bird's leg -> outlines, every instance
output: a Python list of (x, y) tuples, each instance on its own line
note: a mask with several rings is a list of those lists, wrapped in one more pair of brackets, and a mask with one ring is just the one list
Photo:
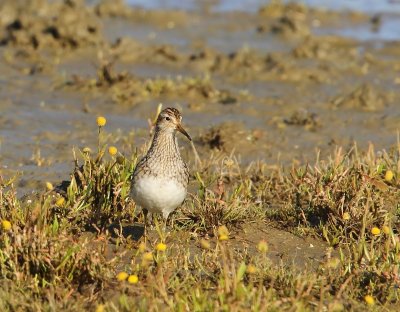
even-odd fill
[(163, 219), (163, 232), (166, 233), (167, 229), (167, 227), (168, 215), (167, 217)]
[(144, 224), (146, 228), (148, 221), (148, 210), (144, 208), (141, 210), (143, 211), (144, 219)]
[(144, 208), (141, 210), (143, 211), (144, 219), (144, 235), (145, 237), (148, 235), (146, 235), (148, 224), (147, 225), (148, 221), (148, 210)]

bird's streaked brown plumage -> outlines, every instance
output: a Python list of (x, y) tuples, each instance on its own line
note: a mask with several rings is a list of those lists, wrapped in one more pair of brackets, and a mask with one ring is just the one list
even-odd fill
[(174, 108), (165, 108), (159, 115), (156, 123), (154, 136), (150, 147), (147, 153), (138, 163), (133, 174), (131, 191), (131, 195), (135, 202), (143, 208), (154, 213), (162, 213), (165, 218), (182, 203), (186, 195), (186, 189), (188, 184), (189, 172), (187, 166), (181, 157), (175, 132), (179, 131), (191, 140), (191, 138), (183, 128), (181, 124), (182, 117), (179, 111)]

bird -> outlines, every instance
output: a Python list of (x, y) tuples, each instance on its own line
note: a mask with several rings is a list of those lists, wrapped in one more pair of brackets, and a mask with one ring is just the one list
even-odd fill
[(176, 108), (168, 107), (160, 112), (156, 121), (154, 134), (151, 145), (146, 154), (138, 163), (133, 173), (130, 194), (131, 198), (142, 208), (145, 218), (145, 228), (147, 221), (147, 216), (148, 212), (161, 214), (167, 223), (168, 216), (179, 206), (184, 202), (187, 192), (187, 187), (189, 180), (189, 170), (179, 151), (177, 136), (178, 131), (192, 141), (191, 137), (182, 126), (182, 115)]

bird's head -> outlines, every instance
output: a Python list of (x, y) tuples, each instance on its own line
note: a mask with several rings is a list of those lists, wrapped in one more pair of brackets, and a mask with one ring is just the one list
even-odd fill
[(180, 113), (177, 109), (169, 107), (161, 111), (157, 119), (156, 126), (159, 130), (165, 131), (169, 131), (173, 132), (177, 130), (187, 137), (190, 141), (192, 140), (190, 136), (182, 126), (181, 121), (182, 121), (182, 117)]

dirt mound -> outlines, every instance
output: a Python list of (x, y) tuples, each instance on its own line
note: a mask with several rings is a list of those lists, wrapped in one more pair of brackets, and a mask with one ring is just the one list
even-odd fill
[(61, 2), (49, 2), (37, 0), (38, 1), (31, 1), (27, 4), (24, 3), (17, 5), (12, 1), (7, 1), (0, 11), (0, 22), (3, 30), (0, 36), (0, 41), (2, 45), (28, 46), (36, 49), (53, 47), (58, 48), (75, 48), (83, 46), (99, 44), (102, 40), (100, 23), (96, 16), (90, 8), (84, 5), (84, 1), (76, 0), (68, 0)]
[(216, 149), (225, 152), (230, 152), (235, 149), (245, 148), (252, 149), (254, 148), (254, 142), (258, 140), (263, 134), (263, 132), (259, 130), (247, 130), (243, 124), (239, 122), (225, 122), (221, 124), (208, 129), (205, 133), (201, 134), (199, 139), (199, 143), (212, 149)]
[(284, 121), (285, 124), (293, 126), (303, 126), (308, 130), (312, 131), (316, 131), (321, 125), (321, 123), (319, 119), (317, 114), (309, 111), (305, 109), (299, 109), (292, 113), (292, 114), (289, 118), (285, 118)]
[(368, 111), (374, 111), (383, 109), (388, 101), (389, 100), (387, 95), (383, 94), (378, 90), (369, 84), (363, 84), (352, 91), (346, 95), (340, 95), (333, 99), (332, 103), (335, 108), (355, 108), (362, 109)]
[(322, 36), (317, 37), (309, 36), (299, 44), (293, 51), (294, 57), (299, 58), (311, 58), (323, 60), (331, 60), (347, 58), (347, 59), (357, 57), (357, 49), (355, 48), (355, 44), (353, 40), (345, 38), (332, 36), (320, 37)]

